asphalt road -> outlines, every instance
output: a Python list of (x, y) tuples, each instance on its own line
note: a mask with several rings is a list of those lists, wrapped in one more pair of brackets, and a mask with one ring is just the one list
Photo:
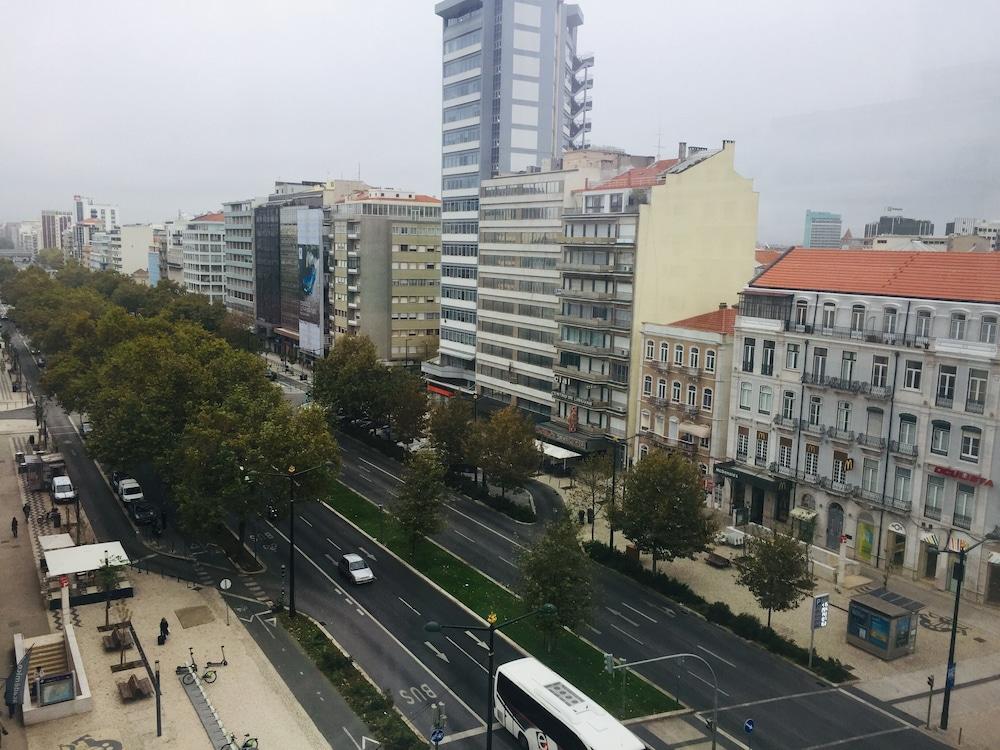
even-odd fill
[[(595, 576), (595, 607), (592, 621), (579, 632), (601, 649), (632, 661), (679, 653), (691, 653), (707, 660), (719, 678), (719, 727), (731, 736), (744, 739), (743, 725), (750, 717), (756, 721), (752, 747), (783, 749), (849, 745), (853, 748), (906, 748), (910, 750), (946, 747), (914, 727), (911, 718), (848, 687), (840, 688), (704, 620), (666, 598), (617, 573), (598, 567)], [(476, 502), (452, 496), (447, 528), (435, 538), (439, 543), (502, 584), (513, 585), (517, 578), (517, 554), (541, 531), (537, 525), (520, 524)], [(398, 489), (401, 466), (350, 437), (340, 436), (344, 466), (341, 479), (349, 486), (377, 502), (388, 502)], [(637, 667), (640, 672), (707, 718), (711, 716), (713, 690), (710, 673), (697, 659), (689, 659)], [(554, 489), (536, 482), (530, 487), (538, 502), (554, 503)]]

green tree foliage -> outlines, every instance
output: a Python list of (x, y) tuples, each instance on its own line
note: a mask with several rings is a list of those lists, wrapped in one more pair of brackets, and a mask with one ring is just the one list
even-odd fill
[(539, 608), (548, 603), (557, 607), (554, 615), (539, 615), (537, 621), (540, 628), (552, 639), (562, 627), (577, 628), (586, 621), (592, 606), (592, 562), (579, 543), (576, 526), (568, 514), (562, 514), (558, 519), (547, 524), (543, 535), (521, 554), (518, 560), (520, 575), (518, 592), (530, 609)]
[(428, 420), (428, 432), (432, 444), (437, 451), (443, 463), (450, 472), (466, 462), (473, 424), (473, 409), (469, 401), (455, 397), (436, 404), (431, 410)]
[(387, 393), (388, 397), (388, 417), (392, 438), (397, 442), (408, 444), (424, 433), (428, 404), (427, 393), (425, 383), (419, 375), (401, 368), (393, 368), (388, 371)]
[(17, 275), (18, 271), (14, 263), (8, 259), (4, 258), (0, 260), (0, 287)]
[(746, 555), (736, 561), (738, 575), (737, 582), (748, 589), (763, 609), (768, 609), (767, 628), (771, 627), (772, 612), (796, 609), (803, 598), (813, 590), (815, 580), (809, 569), (809, 562), (805, 545), (790, 535), (776, 532), (768, 536), (748, 538)]
[(313, 393), (316, 401), (327, 408), (332, 417), (340, 416), (351, 422), (370, 419), (376, 427), (384, 425), (387, 412), (387, 370), (378, 360), (376, 347), (368, 336), (340, 336), (328, 355), (316, 363)]
[(44, 268), (52, 270), (57, 270), (62, 268), (64, 264), (64, 255), (62, 250), (58, 248), (46, 248), (39, 251), (37, 257), (37, 262)]
[(514, 405), (493, 413), (488, 421), (477, 423), (469, 448), (471, 455), (486, 474), (501, 487), (501, 494), (505, 497), (508, 490), (523, 487), (533, 472), (537, 470), (541, 462), (541, 453), (535, 442), (534, 426)]
[[(593, 511), (596, 518), (601, 512), (611, 511), (612, 470), (611, 457), (604, 453), (594, 453), (585, 458), (577, 467), (574, 474), (575, 485), (571, 492), (571, 500), (576, 510)], [(594, 539), (593, 526), (590, 539)], [(605, 515), (614, 515), (609, 512)]]
[(415, 551), (418, 541), (425, 536), (429, 536), (441, 530), (444, 526), (443, 503), (445, 493), (444, 470), (435, 452), (427, 450), (411, 453), (406, 462), (402, 488), (393, 506), (394, 515), (405, 530), (410, 544), (411, 553)]
[(714, 532), (714, 527), (704, 507), (705, 494), (701, 476), (696, 466), (686, 458), (675, 452), (653, 451), (635, 465), (625, 476), (623, 496), (616, 525), (641, 551), (653, 554), (654, 570), (657, 560), (672, 560), (678, 557), (689, 558), (707, 549)]

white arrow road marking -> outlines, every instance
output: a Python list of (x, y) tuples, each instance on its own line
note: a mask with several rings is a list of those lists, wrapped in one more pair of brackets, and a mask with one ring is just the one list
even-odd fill
[(362, 740), (360, 744), (355, 740), (353, 736), (345, 726), (343, 730), (347, 735), (357, 750), (366, 750), (368, 746), (376, 747), (380, 746), (380, 742), (366, 736), (362, 736)]
[(312, 528), (313, 524), (306, 518), (304, 516), (300, 514), (299, 516), (300, 520), (308, 526)]
[(609, 607), (604, 607), (608, 612), (622, 619), (630, 624), (635, 627), (639, 627), (638, 623), (630, 619), (625, 616), (620, 612)]
[(469, 630), (464, 630), (465, 634), (478, 644), (479, 646), (488, 651), (489, 649), (488, 645), (477, 636), (476, 634)]
[(624, 602), (621, 602), (622, 606), (626, 607), (642, 617), (643, 617), (653, 623), (657, 623), (657, 620), (649, 616), (637, 609), (631, 606)]
[(465, 655), (477, 665), (482, 671), (487, 672), (487, 669), (480, 664), (478, 660), (466, 651), (457, 643), (453, 639), (446, 635), (446, 639), (450, 642), (461, 652)]
[(358, 549), (366, 556), (370, 559), (374, 561), (376, 560), (376, 557), (371, 553), (364, 548), (359, 546)]
[(444, 653), (439, 650), (429, 641), (424, 641), (425, 645), (438, 657), (444, 661), (450, 663), (449, 657)]
[(696, 646), (701, 650), (709, 654), (717, 659), (722, 662), (734, 668), (739, 668), (735, 664), (701, 645)]
[(657, 610), (662, 611), (670, 617), (675, 617), (676, 615), (675, 611), (667, 607), (657, 603), (651, 602), (647, 600), (643, 600), (643, 603)]

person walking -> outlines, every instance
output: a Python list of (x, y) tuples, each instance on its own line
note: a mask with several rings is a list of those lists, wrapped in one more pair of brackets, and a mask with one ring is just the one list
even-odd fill
[(13, 517), (11, 523), (11, 530), (13, 538), (17, 538), (18, 534), (18, 522), (16, 517)]
[(30, 513), (30, 505), (27, 501), (23, 504), (22, 508), (26, 522), (28, 520)]
[(165, 641), (169, 634), (169, 626), (168, 622), (165, 617), (162, 617), (159, 625), (161, 638)]

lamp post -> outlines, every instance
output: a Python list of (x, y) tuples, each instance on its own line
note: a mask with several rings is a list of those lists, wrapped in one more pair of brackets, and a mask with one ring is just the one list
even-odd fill
[(498, 623), (496, 613), (490, 613), (487, 617), (488, 626), (472, 625), (447, 625), (432, 621), (427, 622), (424, 627), (425, 631), (429, 633), (437, 633), (447, 629), (467, 631), (488, 632), (488, 670), (486, 723), (487, 727), (486, 742), (486, 750), (492, 750), (493, 730), (494, 698), (493, 682), (495, 667), (494, 663), (495, 657), (494, 638), (496, 632), (508, 626), (539, 614), (550, 615), (556, 614), (556, 607), (550, 603), (546, 603), (540, 608), (503, 622)]
[[(609, 499), (613, 512), (613, 507), (616, 500), (618, 459), (619, 447), (623, 442), (626, 447), (626, 463), (624, 468), (627, 468), (627, 450), (630, 442), (642, 433), (636, 433), (620, 441), (618, 438), (612, 438), (613, 445), (612, 454), (612, 469), (611, 496)], [(609, 548), (614, 549), (614, 529), (611, 515), (608, 519), (609, 525)]]
[(154, 673), (155, 685), (156, 721), (156, 730), (158, 738), (162, 735), (161, 693), (160, 672), (159, 664), (159, 660), (155, 660), (155, 675)]
[(949, 549), (939, 550), (948, 553), (958, 555), (958, 560), (955, 565), (954, 574), (956, 585), (954, 608), (951, 629), (946, 677), (940, 724), (940, 728), (945, 731), (948, 727), (951, 692), (953, 688), (955, 679), (955, 655), (960, 599), (965, 570), (965, 566), (968, 553), (980, 546), (987, 541), (1000, 541), (1000, 526), (998, 526), (983, 539), (968, 548), (960, 548), (957, 552)]

